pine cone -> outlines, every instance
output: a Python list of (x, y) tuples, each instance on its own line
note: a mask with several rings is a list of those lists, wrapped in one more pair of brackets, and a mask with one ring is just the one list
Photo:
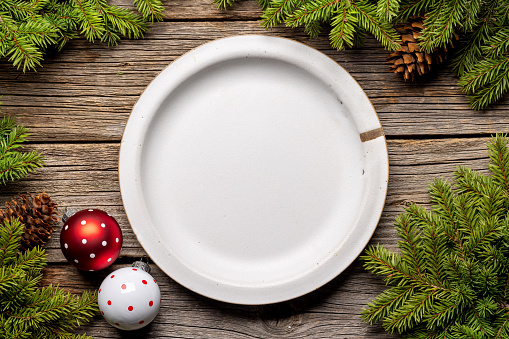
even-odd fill
[(50, 225), (58, 221), (57, 204), (53, 202), (51, 198), (48, 194), (43, 192), (34, 196), (28, 192), (28, 196), (20, 194), (20, 199), (14, 196), (10, 202), (5, 202), (6, 210), (0, 210), (0, 223), (3, 223), (4, 219), (14, 217), (19, 217), (24, 226), (24, 233), (21, 240), (21, 250), (25, 251), (39, 245), (42, 246), (51, 238), (51, 233), (55, 229)]
[[(407, 22), (402, 23), (395, 25), (396, 31), (402, 35), (402, 41), (400, 41), (401, 48), (387, 57), (387, 63), (390, 64), (389, 71), (396, 73), (403, 73), (404, 80), (414, 80), (415, 74), (423, 75), (429, 72), (432, 64), (439, 64), (446, 60), (447, 48), (437, 48), (432, 53), (428, 53), (421, 51), (418, 40), (418, 38), (422, 33), (425, 17), (419, 16), (409, 18)], [(456, 39), (459, 38), (455, 35)]]

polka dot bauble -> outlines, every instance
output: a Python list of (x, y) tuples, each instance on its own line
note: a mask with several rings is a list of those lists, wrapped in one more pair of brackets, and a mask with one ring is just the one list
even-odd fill
[(124, 330), (135, 330), (143, 327), (151, 323), (158, 313), (160, 305), (160, 290), (156, 281), (149, 273), (150, 270), (147, 264), (140, 262), (135, 262), (132, 267), (121, 268), (109, 274), (102, 283), (98, 292), (98, 302), (101, 313), (108, 323), (117, 328)]
[(122, 235), (120, 227), (114, 218), (104, 211), (97, 209), (87, 209), (76, 212), (72, 211), (67, 211), (63, 218), (64, 222), (60, 235), (60, 241), (61, 249), (66, 259), (78, 269), (86, 271), (95, 271), (103, 269), (109, 266), (115, 261), (119, 254), (122, 246)]

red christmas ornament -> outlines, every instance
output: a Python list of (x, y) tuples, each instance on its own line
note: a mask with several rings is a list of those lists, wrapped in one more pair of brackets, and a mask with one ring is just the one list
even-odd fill
[(63, 218), (64, 223), (60, 235), (60, 241), (61, 249), (66, 259), (78, 269), (88, 271), (94, 271), (104, 269), (113, 263), (119, 255), (122, 245), (122, 235), (121, 230), (116, 220), (104, 211), (97, 209), (87, 209), (72, 214), (67, 211)]

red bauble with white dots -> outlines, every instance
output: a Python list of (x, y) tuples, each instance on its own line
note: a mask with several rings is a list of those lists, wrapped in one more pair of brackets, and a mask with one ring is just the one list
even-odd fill
[(119, 254), (122, 246), (122, 235), (121, 230), (116, 220), (107, 213), (98, 209), (89, 209), (77, 212), (65, 220), (60, 235), (60, 241), (61, 249), (66, 259), (78, 269), (86, 271), (95, 271), (103, 269), (109, 266), (115, 261)]
[(135, 262), (132, 267), (121, 268), (108, 275), (101, 284), (98, 295), (98, 304), (102, 315), (108, 323), (117, 328), (124, 330), (135, 330), (143, 327), (147, 325), (155, 318), (158, 313), (160, 305), (160, 289), (154, 278), (148, 273), (149, 269), (147, 264), (139, 262)]

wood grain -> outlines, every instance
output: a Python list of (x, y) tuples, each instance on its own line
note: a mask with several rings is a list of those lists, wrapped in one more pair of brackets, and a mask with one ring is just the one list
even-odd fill
[[(46, 246), (50, 265), (45, 269), (43, 284), (56, 283), (75, 293), (97, 288), (108, 272), (127, 265), (146, 254), (131, 230), (123, 208), (118, 182), (118, 153), (123, 130), (133, 105), (150, 81), (171, 62), (191, 49), (215, 39), (241, 34), (262, 34), (291, 38), (318, 49), (336, 61), (354, 76), (375, 106), (387, 137), (390, 165), (389, 189), (384, 210), (371, 244), (381, 244), (395, 251), (397, 242), (393, 225), (394, 219), (408, 203), (415, 202), (429, 207), (427, 185), (436, 176), (452, 179), (452, 171), (459, 165), (467, 165), (475, 169), (486, 171), (488, 161), (486, 145), (491, 134), (509, 131), (509, 98), (482, 112), (471, 111), (457, 84), (457, 79), (450, 69), (442, 67), (438, 73), (413, 83), (406, 83), (393, 74), (387, 72), (386, 53), (374, 39), (369, 38), (363, 48), (338, 52), (331, 48), (326, 33), (312, 40), (300, 29), (279, 27), (266, 32), (259, 24), (260, 11), (255, 0), (241, 0), (225, 12), (218, 10), (207, 0), (165, 0), (166, 9), (164, 22), (154, 24), (144, 40), (122, 42), (118, 47), (108, 48), (102, 44), (91, 44), (81, 39), (73, 41), (61, 53), (48, 57), (37, 73), (20, 73), (4, 60), (0, 61), (0, 94), (3, 102), (2, 113), (14, 116), (32, 132), (27, 150), (37, 149), (45, 153), (47, 167), (23, 180), (3, 186), (0, 192), (0, 202), (18, 193), (47, 191), (59, 204), (61, 213), (68, 208), (103, 208), (118, 220), (124, 235), (124, 246), (119, 258), (112, 267), (100, 272), (79, 272), (66, 262), (59, 249), (58, 230)], [(364, 271), (360, 262), (356, 261), (344, 272), (328, 284), (305, 296), (275, 305), (245, 306), (226, 304), (200, 296), (179, 285), (153, 265), (153, 274), (161, 288), (163, 301), (160, 314), (150, 326), (135, 333), (117, 331), (98, 317), (82, 329), (98, 338), (292, 338), (326, 339), (337, 338), (397, 338), (384, 332), (380, 325), (369, 326), (362, 322), (359, 315), (364, 305), (385, 289), (383, 281)], [(112, 0), (114, 4), (131, 7), (130, 1)]]
[[(261, 13), (257, 1), (249, 0), (237, 0), (233, 6), (229, 6), (226, 10), (218, 8), (212, 4), (212, 0), (186, 0), (182, 1), (176, 0), (162, 0), (165, 7), (163, 14), (165, 21), (178, 21), (187, 20), (194, 21), (201, 20), (213, 21), (236, 20), (259, 20)], [(135, 7), (130, 3), (120, 0), (113, 0), (108, 3), (133, 9)]]

